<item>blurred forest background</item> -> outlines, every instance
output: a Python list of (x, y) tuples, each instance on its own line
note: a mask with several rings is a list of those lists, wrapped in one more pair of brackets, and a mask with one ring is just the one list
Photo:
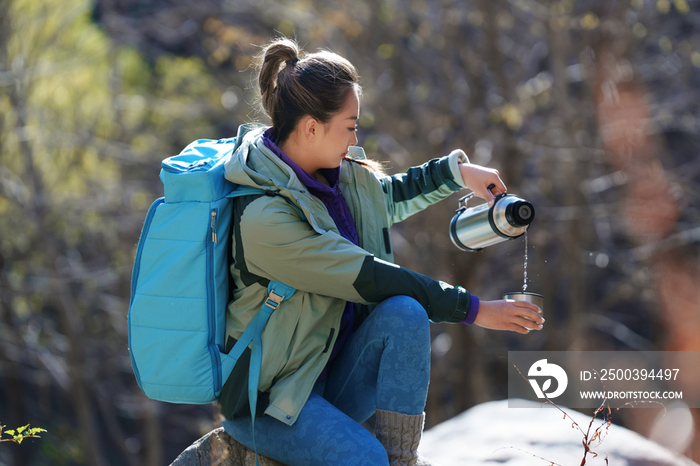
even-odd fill
[[(158, 176), (161, 159), (177, 153), (193, 139), (231, 137), (240, 123), (265, 120), (252, 106), (255, 96), (251, 58), (275, 35), (294, 36), (309, 53), (327, 47), (354, 62), (364, 82), (359, 138), (369, 157), (387, 162), (391, 174), (462, 147), (475, 163), (497, 168), (511, 192), (532, 201), (538, 213), (529, 233), (528, 289), (545, 295), (546, 329), (526, 336), (455, 325), (434, 325), (433, 366), (427, 413), (428, 428), (478, 403), (507, 397), (507, 350), (700, 350), (700, 271), (697, 246), (700, 239), (700, 159), (697, 154), (700, 125), (700, 2), (693, 0), (255, 0), (0, 0), (0, 423), (11, 428), (28, 423), (49, 430), (38, 439), (0, 447), (0, 465), (165, 465), (218, 421), (214, 406), (167, 405), (145, 399), (134, 380), (127, 349), (127, 314), (132, 261), (147, 207), (163, 192)], [(398, 263), (491, 299), (523, 287), (523, 238), (473, 254), (459, 251), (449, 242), (448, 227), (459, 197), (454, 197), (396, 226), (392, 232)], [(615, 421), (700, 461), (700, 412), (680, 406), (662, 418), (660, 409), (625, 409), (615, 414)], [(700, 397), (700, 370), (695, 367), (696, 383), (683, 387), (685, 399)]]

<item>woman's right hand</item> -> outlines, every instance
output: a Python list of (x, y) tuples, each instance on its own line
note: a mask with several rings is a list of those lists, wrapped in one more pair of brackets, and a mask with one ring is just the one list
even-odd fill
[(535, 305), (527, 302), (508, 300), (500, 300), (496, 301), (480, 301), (478, 313), (474, 323), (480, 327), (497, 330), (507, 330), (517, 332), (523, 334), (527, 334), (532, 330), (541, 330), (545, 320), (541, 315), (542, 311)]
[(458, 165), (464, 182), (468, 189), (472, 190), (476, 196), (487, 201), (490, 208), (495, 200), (495, 196), (488, 186), (494, 185), (499, 192), (504, 193), (508, 190), (500, 177), (498, 170), (473, 164), (465, 164), (461, 163)]

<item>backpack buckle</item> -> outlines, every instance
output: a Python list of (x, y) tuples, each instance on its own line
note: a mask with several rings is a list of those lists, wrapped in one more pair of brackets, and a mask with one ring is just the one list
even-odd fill
[(273, 310), (276, 310), (280, 303), (284, 300), (284, 296), (277, 295), (274, 291), (270, 291), (270, 292), (267, 298), (266, 297), (265, 305), (269, 307)]

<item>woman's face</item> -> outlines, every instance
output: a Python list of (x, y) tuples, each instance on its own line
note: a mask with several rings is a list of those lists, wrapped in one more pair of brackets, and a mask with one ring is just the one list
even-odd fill
[(318, 143), (316, 155), (316, 165), (320, 168), (335, 168), (339, 166), (343, 158), (347, 153), (349, 146), (353, 146), (357, 145), (358, 141), (356, 133), (356, 127), (359, 116), (359, 100), (356, 92), (352, 91), (349, 95), (343, 108), (332, 118), (328, 124), (322, 126)]

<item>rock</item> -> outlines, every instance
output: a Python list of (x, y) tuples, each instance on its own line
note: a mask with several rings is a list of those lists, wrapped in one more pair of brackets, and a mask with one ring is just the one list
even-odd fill
[[(503, 464), (509, 466), (520, 466), (540, 464), (580, 465), (584, 454), (582, 432), (572, 427), (572, 420), (550, 405), (540, 408), (540, 403), (530, 402), (533, 408), (508, 408), (508, 400), (480, 404), (447, 421), (440, 424), (424, 433), (419, 450), (425, 457), (443, 466), (457, 465), (464, 466)], [(634, 432), (613, 424), (608, 430), (602, 429), (604, 435), (601, 443), (594, 441), (591, 445), (593, 450), (598, 453), (597, 457), (590, 453), (586, 456), (586, 466), (606, 466), (606, 453), (609, 466), (699, 466), (679, 453), (670, 451)], [(586, 432), (592, 417), (567, 408), (561, 408)], [(600, 415), (591, 428), (592, 433), (603, 422)]]
[[(570, 417), (564, 418), (562, 412), (549, 405), (542, 407), (540, 403), (518, 400), (524, 403), (530, 403), (533, 408), (508, 408), (508, 400), (480, 404), (451, 419), (440, 424), (424, 433), (419, 450), (424, 457), (442, 466), (483, 466), (497, 464), (509, 466), (523, 466), (557, 464), (564, 466), (577, 466), (581, 464), (584, 451), (582, 443), (583, 435), (578, 429), (572, 428), (572, 418), (585, 432), (590, 422), (590, 417), (568, 408), (562, 408)], [(663, 447), (630, 430), (613, 424), (607, 430), (603, 428), (602, 442), (594, 441), (591, 449), (599, 454), (596, 458), (591, 452), (586, 457), (586, 466), (700, 466), (684, 456)], [(219, 428), (202, 437), (179, 456), (170, 466), (255, 466), (254, 453), (234, 440)], [(259, 455), (260, 466), (285, 466), (278, 462)], [(604, 422), (600, 418), (594, 422), (591, 433)]]
[[(254, 452), (239, 443), (229, 436), (221, 427), (210, 432), (195, 442), (178, 456), (170, 466), (254, 466), (256, 465)], [(258, 454), (258, 459), (260, 466), (284, 466), (283, 464)]]

